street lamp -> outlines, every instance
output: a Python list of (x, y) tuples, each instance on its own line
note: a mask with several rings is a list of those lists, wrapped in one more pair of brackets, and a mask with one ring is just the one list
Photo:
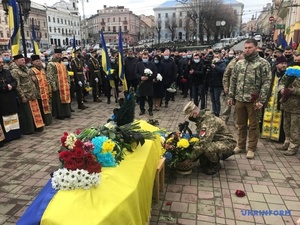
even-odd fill
[[(22, 45), (25, 58), (27, 58), (27, 51), (25, 39), (24, 26), (24, 20), (26, 20), (28, 18), (31, 7), (31, 1), (29, 0), (16, 0), (17, 4), (18, 2), (19, 14), (20, 24), (22, 41)], [(8, 15), (8, 6), (9, 0), (2, 0), (3, 8), (5, 12), (6, 15)]]

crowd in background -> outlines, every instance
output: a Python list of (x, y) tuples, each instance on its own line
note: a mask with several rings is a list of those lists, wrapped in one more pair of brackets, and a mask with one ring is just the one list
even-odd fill
[[(20, 138), (22, 134), (31, 134), (35, 132), (41, 132), (45, 126), (51, 125), (53, 117), (61, 120), (71, 118), (73, 110), (83, 110), (88, 108), (85, 104), (88, 95), (92, 95), (94, 104), (111, 104), (111, 99), (118, 103), (119, 96), (122, 91), (122, 83), (119, 77), (119, 67), (118, 52), (111, 51), (109, 59), (112, 69), (108, 77), (103, 69), (101, 52), (94, 50), (89, 51), (85, 49), (76, 48), (73, 53), (67, 53), (57, 48), (51, 57), (46, 54), (34, 55), (25, 59), (23, 55), (11, 56), (9, 52), (2, 52), (0, 59), (0, 119), (1, 123), (0, 140), (1, 146), (5, 142), (15, 139)], [(124, 68), (128, 89), (133, 89), (136, 96), (136, 100), (140, 110), (139, 115), (145, 114), (147, 109), (150, 116), (154, 115), (155, 111), (168, 110), (169, 105), (179, 97), (188, 98), (202, 109), (207, 109), (209, 96), (212, 106), (211, 110), (214, 115), (222, 118), (227, 123), (232, 107), (222, 103), (221, 99), (226, 98), (230, 91), (230, 81), (237, 62), (245, 58), (244, 51), (232, 49), (216, 51), (210, 48), (196, 51), (175, 51), (171, 49), (145, 50), (141, 52), (136, 52), (129, 50), (125, 53)], [(269, 63), (273, 76), (283, 76), (286, 67), (300, 64), (300, 53), (295, 51), (289, 45), (286, 49), (260, 48), (255, 45), (255, 52)], [(72, 109), (71, 104), (73, 100), (77, 102), (77, 109)], [(145, 75), (145, 69), (149, 69), (151, 73)]]

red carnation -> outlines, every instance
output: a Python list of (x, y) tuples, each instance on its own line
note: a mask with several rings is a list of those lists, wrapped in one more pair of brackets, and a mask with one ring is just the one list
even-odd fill
[(76, 170), (77, 168), (76, 163), (77, 162), (73, 159), (66, 161), (64, 165), (64, 167), (70, 170)]
[(75, 133), (77, 135), (79, 135), (80, 134), (82, 130), (78, 129), (77, 129)]
[(257, 101), (259, 97), (258, 93), (252, 93), (251, 96), (251, 100), (249, 101), (253, 102), (256, 102)]
[(65, 145), (66, 138), (67, 140), (68, 133), (66, 132), (64, 132), (64, 134), (61, 138), (61, 143), (63, 147), (67, 147)]
[(84, 169), (85, 167), (85, 163), (84, 159), (80, 158), (78, 159), (76, 159), (76, 167), (79, 169)]
[(77, 139), (75, 143), (76, 148), (77, 147), (81, 147), (80, 148), (83, 146), (83, 142), (81, 140)]
[(63, 160), (64, 161), (72, 160), (71, 159), (71, 157), (72, 153), (68, 151), (63, 151), (59, 153), (59, 158)]

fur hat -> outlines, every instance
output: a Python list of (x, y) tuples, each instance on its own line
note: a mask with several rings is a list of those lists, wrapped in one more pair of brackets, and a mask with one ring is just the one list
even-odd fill
[(185, 106), (183, 110), (184, 114), (188, 116), (192, 113), (192, 112), (197, 106), (191, 101), (189, 101)]
[(38, 55), (31, 55), (31, 61), (39, 60), (40, 58), (40, 56)]
[(281, 63), (285, 63), (283, 62), (287, 63), (287, 59), (283, 56), (279, 56), (281, 57), (277, 57), (276, 60), (275, 64), (277, 65)]
[(22, 58), (26, 58), (21, 54), (19, 54), (12, 57), (14, 58), (12, 59), (17, 60)]

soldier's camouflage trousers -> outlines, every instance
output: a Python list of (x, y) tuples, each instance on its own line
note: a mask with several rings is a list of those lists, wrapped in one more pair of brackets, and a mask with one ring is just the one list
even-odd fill
[(284, 111), (283, 120), (284, 120), (283, 123), (284, 127), (283, 128), (285, 133), (286, 139), (289, 139), (291, 144), (290, 148), (293, 148), (297, 150), (300, 145), (300, 125), (299, 127), (300, 121), (300, 115), (287, 112)]

